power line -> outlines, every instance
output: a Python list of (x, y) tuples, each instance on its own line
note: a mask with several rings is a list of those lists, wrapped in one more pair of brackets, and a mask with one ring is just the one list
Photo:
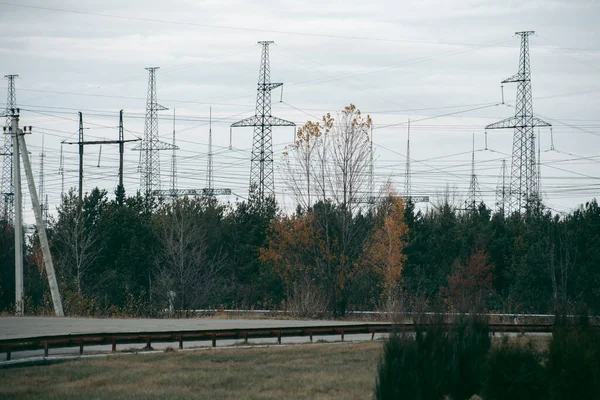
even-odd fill
[[(467, 43), (453, 42), (431, 41), (412, 39), (398, 39), (375, 37), (323, 34), (305, 32), (278, 30), (260, 28), (248, 28), (232, 26), (211, 24), (207, 24), (159, 19), (136, 17), (72, 10), (61, 8), (48, 7), (18, 4), (7, 2), (0, 2), (0, 4), (17, 7), (73, 14), (132, 21), (146, 22), (167, 24), (181, 26), (190, 26), (217, 29), (232, 30), (248, 32), (273, 33), (300, 36), (350, 40), (355, 40), (374, 41), (396, 43), (407, 43), (469, 47), (481, 47), (482, 45)], [(486, 47), (502, 47), (489, 45)]]

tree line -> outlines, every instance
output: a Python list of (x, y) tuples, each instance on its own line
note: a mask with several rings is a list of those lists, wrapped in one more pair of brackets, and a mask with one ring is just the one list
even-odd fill
[[(387, 183), (378, 197), (368, 196), (368, 178), (371, 120), (351, 104), (334, 117), (327, 113), (320, 122), (308, 122), (298, 130), (297, 141), (284, 152), (283, 173), (299, 207), (293, 213), (282, 213), (274, 197), (260, 197), (251, 190), (248, 200), (224, 203), (209, 195), (168, 200), (140, 194), (127, 195), (121, 186), (113, 196), (97, 188), (86, 194), (80, 204), (76, 191), (67, 192), (48, 223), (48, 236), (66, 312), (73, 315), (157, 315), (169, 309), (242, 308), (285, 309), (303, 316), (344, 315), (350, 310), (406, 311), (431, 309), (461, 311), (477, 309), (521, 313), (544, 313), (565, 312), (582, 302), (595, 313), (600, 313), (600, 209), (595, 199), (564, 215), (553, 214), (538, 202), (523, 212), (510, 215), (494, 212), (483, 204), (470, 212), (458, 207), (448, 192), (424, 211), (402, 197)], [(25, 247), (25, 307), (28, 313), (48, 313), (51, 307), (39, 244), (34, 236)], [(0, 309), (9, 312), (14, 305), (14, 231), (10, 222), (0, 220)]]

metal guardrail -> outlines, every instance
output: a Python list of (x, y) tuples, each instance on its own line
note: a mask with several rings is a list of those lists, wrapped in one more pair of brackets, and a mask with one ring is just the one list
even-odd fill
[[(6, 353), (6, 361), (11, 360), (11, 352), (43, 349), (45, 358), (49, 355), (49, 348), (79, 347), (79, 353), (83, 354), (84, 346), (97, 345), (112, 345), (112, 351), (116, 352), (117, 344), (129, 344), (146, 343), (146, 348), (150, 349), (152, 343), (178, 342), (179, 349), (183, 349), (184, 341), (211, 341), (212, 347), (216, 347), (217, 340), (245, 340), (263, 338), (277, 338), (277, 343), (281, 345), (282, 337), (310, 337), (311, 343), (314, 336), (331, 336), (340, 335), (342, 342), (347, 334), (371, 334), (372, 341), (376, 333), (405, 332), (414, 332), (416, 324), (367, 323), (359, 324), (316, 326), (237, 329), (160, 331), (96, 333), (55, 335), (7, 339), (0, 340), (0, 352)], [(554, 324), (497, 324), (489, 324), (490, 333), (552, 333)], [(600, 333), (600, 325), (593, 325), (591, 329)], [(453, 324), (445, 323), (441, 327), (448, 330)]]

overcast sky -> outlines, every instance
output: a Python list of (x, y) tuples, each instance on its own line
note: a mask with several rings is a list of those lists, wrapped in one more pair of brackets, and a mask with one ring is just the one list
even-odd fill
[[(241, 197), (247, 196), (252, 129), (233, 130), (233, 150), (229, 150), (229, 124), (254, 113), (260, 53), (259, 40), (271, 40), (271, 81), (284, 82), (283, 103), (278, 90), (273, 92), (273, 115), (302, 124), (352, 103), (372, 116), (375, 126), (375, 180), (378, 185), (389, 179), (403, 190), (407, 132), (406, 121), (411, 118), (412, 193), (435, 197), (447, 184), (464, 197), (470, 182), (472, 134), (475, 134), (476, 170), (485, 202), (492, 207), (502, 159), (510, 163), (513, 130), (488, 131), (488, 150), (485, 150), (484, 125), (514, 115), (516, 85), (504, 85), (505, 105), (501, 103), (500, 81), (517, 72), (520, 43), (515, 31), (536, 30), (530, 41), (534, 114), (552, 123), (555, 152), (551, 150), (550, 129), (541, 130), (542, 182), (545, 203), (562, 213), (600, 194), (600, 79), (600, 2), (576, 0), (487, 1), (383, 1), (361, 2), (337, 1), (225, 1), (157, 0), (51, 1), (20, 0), (0, 3), (0, 74), (17, 74), (17, 102), (21, 110), (21, 124), (33, 125), (34, 133), (27, 137), (37, 181), (42, 140), (45, 147), (45, 185), (53, 211), (62, 191), (59, 170), (61, 140), (77, 140), (77, 111), (83, 111), (86, 139), (117, 139), (118, 110), (125, 109), (126, 139), (143, 136), (148, 74), (144, 67), (157, 66), (158, 101), (170, 110), (161, 112), (160, 139), (171, 142), (173, 108), (177, 116), (179, 188), (205, 188), (209, 108), (212, 104), (215, 187), (230, 188)], [(85, 190), (100, 186), (112, 193), (117, 183), (118, 147), (85, 147)], [(63, 144), (66, 189), (77, 184), (77, 147)], [(127, 145), (125, 186), (130, 193), (139, 188), (138, 155)], [(292, 139), (293, 128), (275, 128), (273, 140), (276, 161)], [(161, 152), (162, 188), (169, 188), (171, 152)], [(276, 195), (287, 207), (293, 200), (277, 172)], [(6, 81), (1, 82), (0, 91), (6, 94)], [(6, 107), (3, 93), (0, 107)]]

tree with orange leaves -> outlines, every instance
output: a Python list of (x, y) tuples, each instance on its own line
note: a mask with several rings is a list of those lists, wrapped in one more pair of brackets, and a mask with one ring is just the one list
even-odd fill
[[(327, 268), (331, 261), (322, 233), (315, 221), (314, 215), (310, 214), (295, 215), (288, 217), (284, 216), (273, 221), (270, 227), (266, 247), (260, 249), (259, 258), (261, 262), (271, 265), (276, 275), (280, 277), (284, 287), (285, 297), (287, 305), (307, 316), (312, 316), (316, 313), (327, 311), (328, 295), (325, 290), (328, 281)], [(318, 306), (319, 309), (310, 309)]]
[(379, 222), (366, 244), (364, 251), (364, 265), (374, 271), (381, 279), (382, 285), (381, 290), (382, 300), (386, 306), (390, 307), (397, 302), (400, 292), (403, 268), (407, 258), (403, 251), (407, 243), (408, 228), (404, 220), (404, 200), (396, 194), (388, 183), (386, 190), (388, 194), (382, 201), (378, 208), (377, 215)]
[(454, 309), (461, 312), (484, 311), (486, 302), (492, 296), (494, 291), (493, 284), (493, 275), (494, 265), (490, 263), (488, 254), (482, 250), (476, 250), (469, 258), (466, 263), (462, 263), (458, 260), (455, 261), (452, 274), (448, 278), (448, 287), (442, 289), (442, 294)]

